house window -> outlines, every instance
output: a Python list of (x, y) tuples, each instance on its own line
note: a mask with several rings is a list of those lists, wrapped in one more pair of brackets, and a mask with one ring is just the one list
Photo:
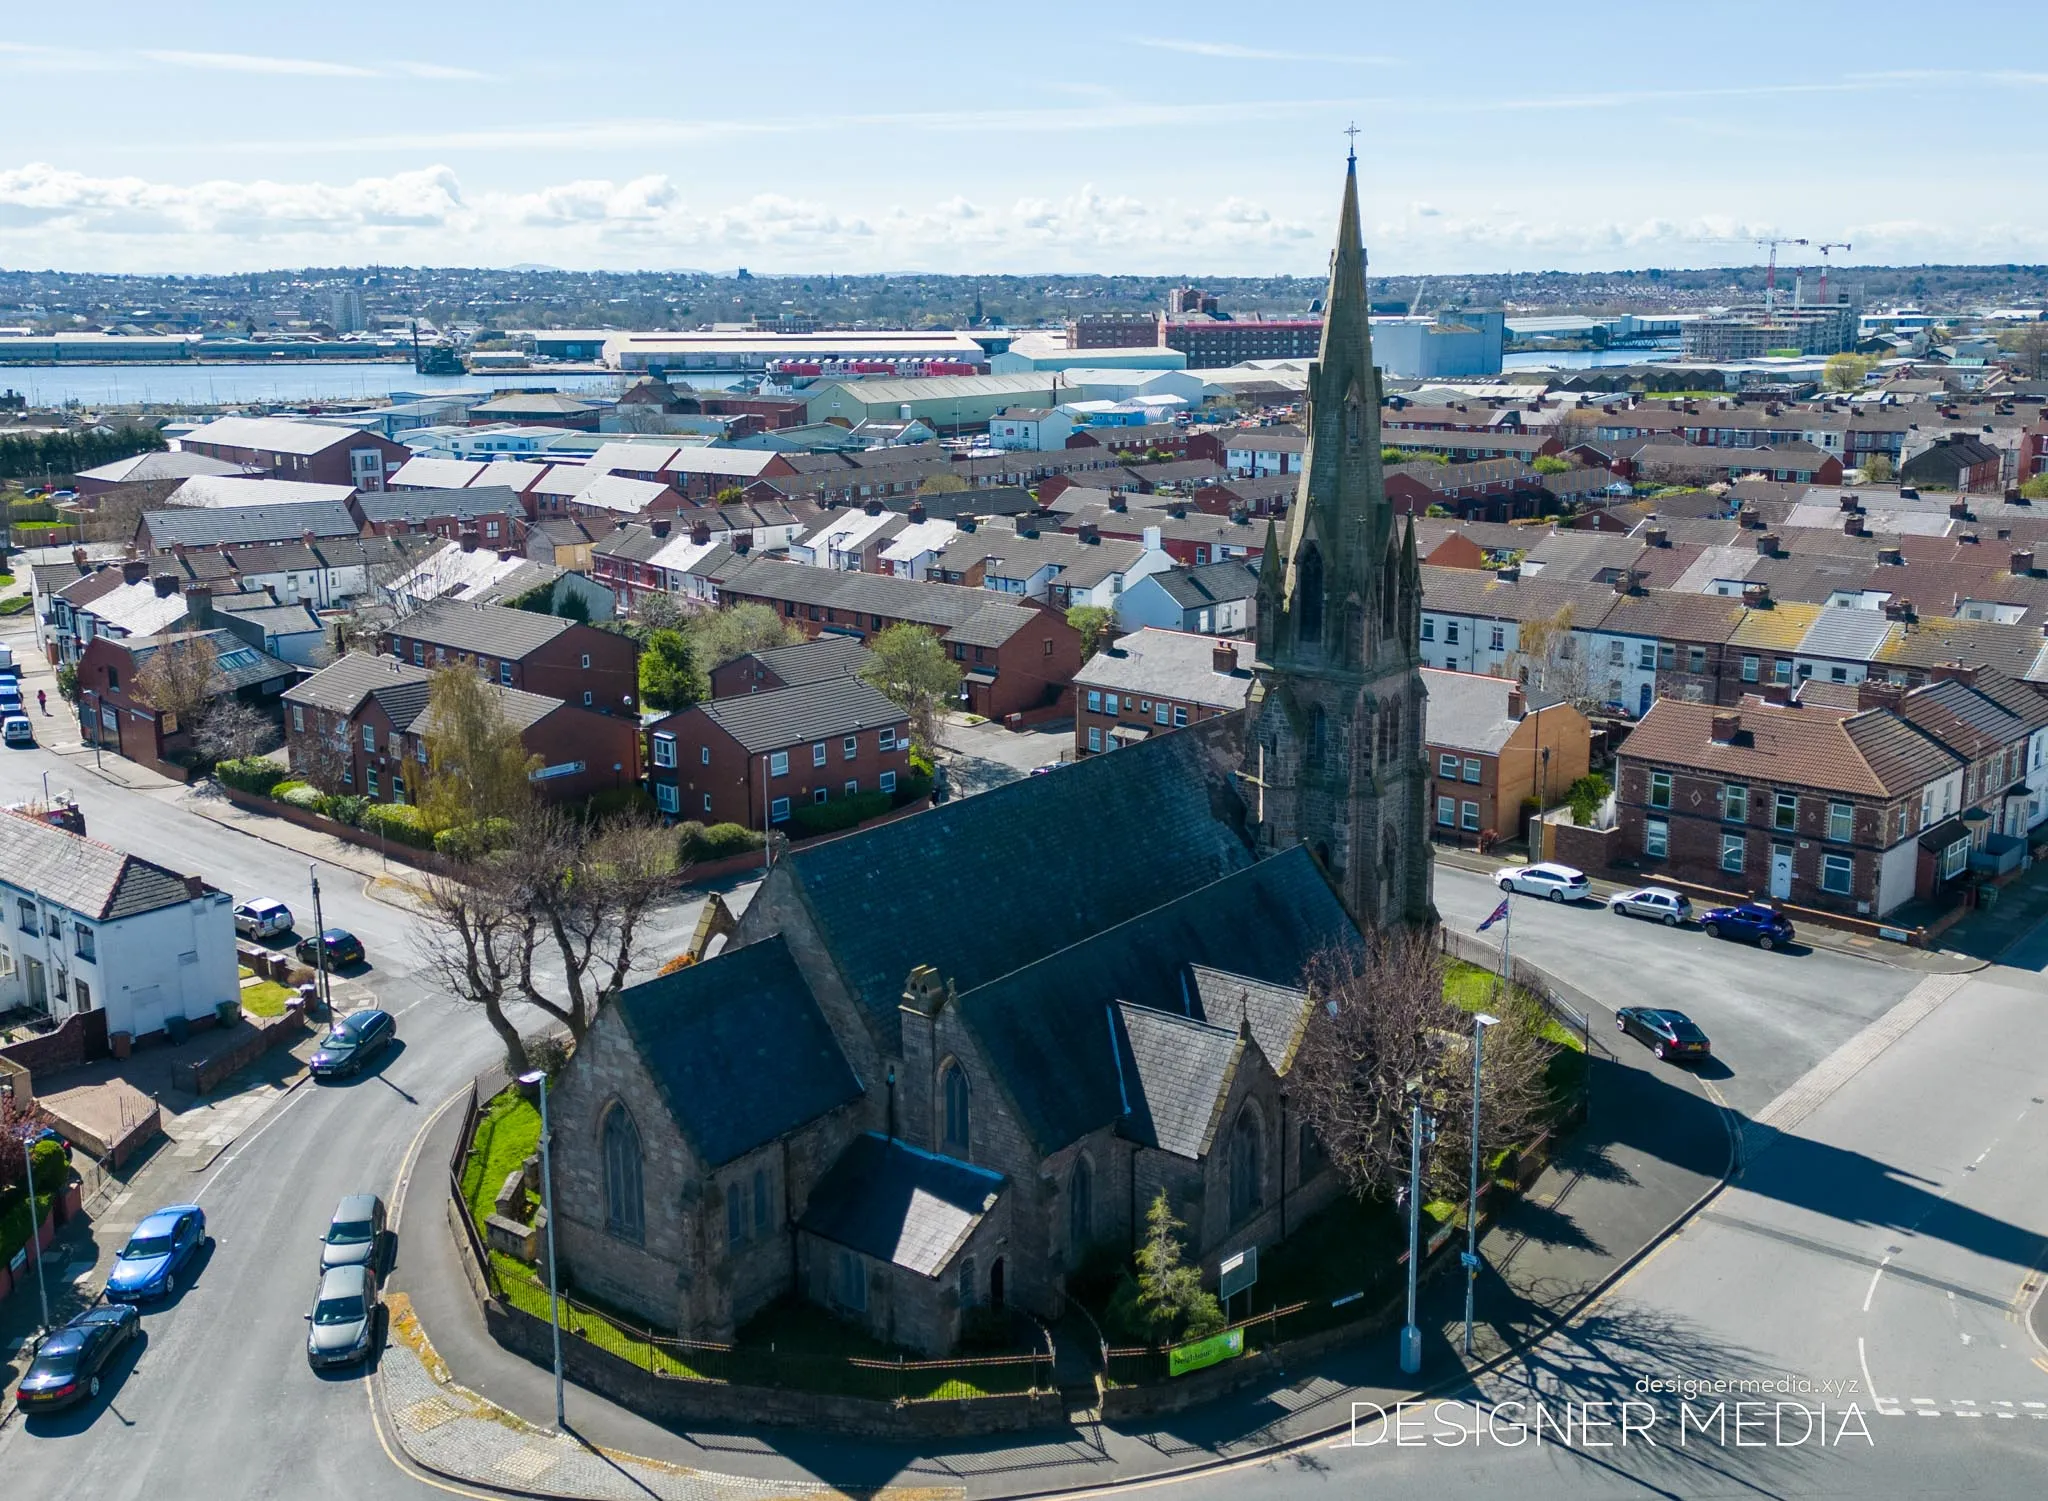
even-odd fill
[(113, 666), (108, 666), (105, 671), (107, 691), (114, 692), (119, 691), (119, 673)]
[(1688, 648), (1688, 672), (1695, 674), (1703, 674), (1706, 670), (1706, 649), (1701, 646), (1693, 646)]
[(842, 759), (847, 760), (857, 759), (858, 749), (858, 735), (848, 735), (843, 738), (842, 747)]
[(891, 751), (896, 748), (896, 735), (893, 727), (885, 727), (878, 732), (878, 750), (884, 752)]
[(1456, 799), (1448, 797), (1439, 797), (1437, 801), (1437, 821), (1440, 826), (1451, 827), (1455, 825), (1456, 817)]
[(1439, 761), (1439, 774), (1442, 779), (1454, 781), (1458, 779), (1460, 768), (1460, 758), (1452, 754), (1440, 754)]
[(824, 742), (817, 742), (812, 745), (812, 763), (814, 767), (820, 767), (826, 765), (828, 758), (827, 748)]
[(970, 1095), (968, 1081), (964, 1070), (957, 1061), (949, 1061), (942, 1070), (941, 1083), (944, 1128), (943, 1145), (949, 1154), (965, 1158), (971, 1149)]
[(1734, 833), (1725, 833), (1722, 837), (1720, 869), (1732, 873), (1741, 873), (1744, 868), (1746, 841), (1745, 835)]
[(867, 1282), (863, 1260), (857, 1252), (841, 1249), (838, 1254), (836, 1286), (834, 1292), (835, 1299), (842, 1308), (852, 1312), (864, 1312), (867, 1305)]
[(1773, 828), (1780, 830), (1795, 830), (1797, 826), (1798, 799), (1796, 793), (1780, 792), (1775, 795), (1773, 814)]
[(787, 796), (773, 799), (770, 805), (770, 818), (772, 823), (779, 823), (786, 822), (790, 816), (790, 799)]
[(303, 705), (293, 704), (292, 709), (292, 725), (295, 732), (303, 732), (305, 728)]
[(1088, 749), (1092, 752), (1100, 752), (1102, 748), (1101, 731), (1100, 726), (1091, 726), (1088, 730)]
[(1642, 670), (1653, 670), (1656, 666), (1656, 648), (1654, 644), (1648, 643), (1641, 643), (1639, 649), (1638, 667)]
[(1856, 808), (1854, 803), (1828, 803), (1828, 838), (1839, 844), (1846, 844), (1856, 836)]
[(1965, 838), (1952, 843), (1942, 854), (1942, 875), (1944, 879), (1952, 878), (1962, 873), (1967, 865), (1970, 843), (1969, 839)]
[(1424, 641), (1435, 641), (1435, 621), (1433, 617), (1424, 616), (1421, 625), (1420, 639)]
[(78, 978), (74, 983), (77, 1007), (81, 1011), (91, 1010), (92, 1005), (92, 999), (90, 987), (86, 981)]
[[(1496, 624), (1490, 627), (1490, 648), (1497, 651), (1505, 649), (1505, 636), (1504, 627)], [(1618, 661), (1619, 644), (1616, 643), (1616, 660)]]
[(1444, 640), (1446, 644), (1458, 644), (1460, 639), (1459, 630), (1459, 623), (1455, 621), (1450, 621), (1446, 623)]
[(1467, 800), (1461, 803), (1461, 813), (1460, 817), (1461, 827), (1466, 831), (1477, 831), (1479, 827), (1479, 808), (1476, 802)]
[(593, 705), (593, 693), (589, 690), (585, 690), (582, 695), (582, 704), (587, 707)]
[(635, 1241), (641, 1240), (644, 1233), (642, 1173), (642, 1154), (637, 1129), (623, 1104), (614, 1104), (606, 1114), (602, 1136), (604, 1157), (607, 1230), (613, 1235)]
[(789, 754), (785, 751), (778, 751), (770, 754), (769, 759), (769, 774), (773, 777), (780, 777), (786, 775), (789, 769)]
[(1777, 684), (1788, 685), (1792, 682), (1793, 664), (1789, 659), (1775, 659), (1772, 665), (1772, 681)]
[(1644, 821), (1643, 853), (1646, 858), (1662, 860), (1668, 856), (1668, 820), (1649, 818)]
[(1656, 664), (1660, 670), (1673, 670), (1676, 665), (1676, 648), (1673, 643), (1665, 642), (1659, 642), (1656, 648), (1657, 657)]
[(713, 811), (712, 798), (711, 794), (707, 792), (702, 796), (702, 811), (708, 815)]
[(378, 797), (380, 793), (378, 770), (374, 765), (367, 765), (365, 769), (365, 786), (367, 794), (372, 797)]
[(76, 956), (80, 959), (88, 961), (96, 961), (96, 947), (94, 930), (83, 923), (74, 923), (74, 947)]
[(1760, 659), (1752, 655), (1745, 655), (1741, 662), (1741, 675), (1742, 681), (1752, 683), (1759, 681), (1760, 671)]
[(590, 654), (586, 653), (581, 655), (581, 660), (580, 664), (583, 669), (589, 669), (591, 665), (591, 659)]
[(1649, 803), (1652, 807), (1669, 809), (1672, 802), (1672, 774), (1667, 771), (1652, 771), (1649, 777)]
[(844, 783), (843, 792), (849, 797), (858, 795), (859, 785), (857, 779), (849, 779)]
[(1185, 706), (1176, 705), (1173, 709), (1173, 722), (1175, 727), (1186, 727), (1189, 722), (1189, 709)]
[(1851, 856), (1835, 853), (1828, 853), (1823, 856), (1821, 864), (1821, 887), (1826, 892), (1845, 895), (1851, 891), (1853, 882), (1854, 862)]
[(1248, 1218), (1263, 1208), (1263, 1143), (1261, 1122), (1249, 1103), (1240, 1113), (1232, 1133), (1230, 1153), (1230, 1210), (1233, 1224)]
[(499, 664), (499, 680), (502, 685), (510, 686), (513, 681), (513, 663), (509, 660), (501, 660)]
[(1466, 757), (1463, 763), (1463, 780), (1467, 783), (1477, 784), (1481, 779), (1481, 760), (1476, 757)]
[(879, 789), (885, 793), (893, 793), (896, 787), (897, 775), (893, 770), (881, 772), (879, 779)]
[(1735, 784), (1725, 784), (1722, 789), (1721, 801), (1722, 817), (1725, 822), (1746, 822), (1748, 793), (1747, 786)]
[(673, 814), (679, 811), (679, 789), (671, 782), (657, 782), (654, 789), (657, 806), (660, 811)]
[(1170, 705), (1165, 701), (1159, 701), (1155, 706), (1154, 716), (1156, 725), (1167, 726), (1170, 720)]
[(414, 664), (418, 666), (424, 666), (425, 655), (424, 642), (414, 641), (412, 645), (412, 656)]
[(655, 767), (674, 768), (677, 761), (677, 744), (673, 734), (659, 733), (653, 737), (653, 760)]
[(376, 748), (376, 729), (374, 725), (367, 723), (361, 726), (362, 744), (365, 752), (374, 753)]

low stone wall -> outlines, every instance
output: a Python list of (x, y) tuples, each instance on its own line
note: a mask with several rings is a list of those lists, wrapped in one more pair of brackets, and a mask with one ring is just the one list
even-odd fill
[(1599, 829), (1561, 822), (1547, 824), (1549, 851), (1544, 858), (1558, 861), (1588, 872), (1606, 873), (1614, 854), (1620, 849), (1618, 828)]
[[(576, 1383), (655, 1421), (671, 1423), (800, 1427), (869, 1438), (898, 1439), (1010, 1432), (1065, 1422), (1064, 1406), (1058, 1393), (996, 1396), (960, 1400), (898, 1403), (829, 1394), (658, 1377), (580, 1338), (562, 1340), (565, 1375)], [(552, 1335), (548, 1321), (488, 1298), (482, 1305), (488, 1331), (502, 1346), (544, 1367), (552, 1364)]]
[(205, 1059), (176, 1065), (173, 1074), (178, 1087), (196, 1095), (207, 1094), (231, 1075), (274, 1048), (291, 1046), (309, 1033), (308, 1024), (299, 1012), (290, 1011), (278, 1018), (245, 1018), (251, 1033), (234, 1045)]
[(71, 1015), (52, 1032), (0, 1048), (0, 1054), (34, 1073), (48, 1073), (74, 1067), (107, 1056), (109, 1051), (106, 1013), (101, 1009)]

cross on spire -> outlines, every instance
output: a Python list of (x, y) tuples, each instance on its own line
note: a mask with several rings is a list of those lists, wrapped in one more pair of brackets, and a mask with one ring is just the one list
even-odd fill
[(1350, 147), (1347, 159), (1349, 163), (1354, 164), (1356, 160), (1355, 151), (1355, 138), (1360, 132), (1354, 120), (1344, 132), (1350, 140)]

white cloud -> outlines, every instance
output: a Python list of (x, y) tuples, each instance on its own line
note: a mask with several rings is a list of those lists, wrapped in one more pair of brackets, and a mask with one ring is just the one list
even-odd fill
[(1217, 59), (1386, 66), (1395, 64), (1400, 60), (1386, 56), (1279, 50), (1226, 42), (1179, 38), (1135, 37), (1130, 40), (1137, 46)]
[(200, 70), (272, 75), (365, 78), (378, 76), (377, 70), (356, 65), (320, 60), (235, 53), (170, 50), (145, 50), (138, 55), (149, 61), (166, 65)]
[(479, 81), (490, 76), (474, 69), (428, 61), (409, 60), (376, 65), (323, 59), (202, 50), (156, 48), (127, 50), (70, 48), (0, 41), (0, 54), (31, 59), (38, 70), (48, 72), (136, 72), (168, 69), (292, 78), (323, 78), (344, 80), (417, 79), (444, 81)]

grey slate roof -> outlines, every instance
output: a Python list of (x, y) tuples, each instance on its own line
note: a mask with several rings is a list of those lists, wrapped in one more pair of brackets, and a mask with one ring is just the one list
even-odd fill
[(842, 676), (704, 702), (697, 708), (752, 753), (899, 724), (904, 720), (904, 712), (868, 683), (856, 677)]
[(1190, 568), (1175, 567), (1150, 576), (1183, 609), (1195, 609), (1222, 602), (1233, 602), (1252, 598), (1258, 590), (1259, 570), (1248, 562), (1234, 559)]
[[(1110, 648), (1091, 657), (1073, 677), (1082, 689), (1101, 688), (1127, 694), (1149, 694), (1203, 706), (1236, 709), (1244, 706), (1251, 686), (1251, 670), (1255, 649), (1253, 643), (1148, 627), (1118, 638)], [(1230, 647), (1236, 667), (1226, 674), (1214, 671), (1214, 652), (1218, 643)]]
[(371, 693), (416, 684), (423, 694), (431, 672), (393, 657), (352, 651), (285, 692), (284, 701), (348, 715)]
[(1027, 625), (1047, 619), (1044, 612), (1012, 602), (989, 590), (867, 573), (841, 571), (755, 557), (721, 580), (722, 593), (787, 601), (911, 621), (940, 628), (950, 640), (972, 645), (999, 646)]
[[(807, 905), (826, 947), (886, 1053), (898, 1049), (900, 996), (911, 969), (928, 963), (964, 993), (1250, 865), (1252, 855), (1239, 830), (1243, 809), (1211, 761), (1220, 755), (1235, 763), (1235, 718), (1223, 717), (1120, 751), (816, 845), (789, 850), (767, 878)], [(1007, 892), (1028, 902), (1029, 920), (978, 922)], [(757, 898), (740, 921), (742, 940), (754, 933), (781, 901)], [(1100, 1025), (1104, 997), (1091, 1002), (1092, 1025)], [(909, 907), (900, 898), (908, 890), (920, 895)]]
[(778, 935), (622, 990), (612, 1004), (679, 1130), (708, 1165), (717, 1167), (857, 1099), (863, 1091), (782, 938)]
[(23, 814), (0, 809), (0, 867), (9, 883), (96, 921), (109, 921), (180, 904), (211, 889), (161, 866)]
[(1290, 1069), (1308, 1019), (1309, 992), (1297, 984), (1265, 981), (1199, 964), (1190, 964), (1189, 973), (1196, 1015), (1214, 1025), (1234, 1030), (1246, 1024), (1274, 1070), (1283, 1075)]
[(485, 485), (459, 489), (434, 489), (364, 493), (358, 502), (365, 518), (374, 523), (402, 522), (413, 524), (450, 516), (463, 520), (486, 514), (522, 515), (524, 508), (519, 496), (507, 485)]
[(1242, 1050), (1242, 1039), (1236, 1031), (1138, 1005), (1118, 1003), (1108, 1008), (1110, 1035), (1124, 1101), (1129, 1107), (1120, 1130), (1132, 1140), (1198, 1161), (1211, 1147)]
[(1424, 668), (1423, 675), (1427, 695), (1424, 736), (1427, 744), (1497, 754), (1520, 722), (1508, 714), (1511, 691), (1520, 685), (1507, 679), (1468, 673)]
[(143, 518), (153, 545), (161, 548), (175, 544), (198, 547), (232, 543), (296, 540), (309, 530), (318, 538), (353, 536), (361, 530), (343, 501), (314, 501), (287, 504), (222, 507), (185, 507), (149, 512)]
[(873, 654), (859, 638), (840, 635), (822, 635), (793, 645), (764, 649), (750, 654), (754, 660), (780, 678), (786, 687), (859, 672)]
[(1000, 1174), (954, 1159), (941, 1157), (871, 1132), (855, 1138), (812, 1191), (800, 1223), (801, 1229), (871, 1257), (929, 1277), (939, 1276), (995, 1203), (1006, 1182)]
[(390, 629), (392, 636), (425, 642), (455, 651), (521, 660), (577, 623), (566, 618), (493, 605), (477, 605), (460, 601), (436, 602), (396, 622)]
[(1802, 638), (1796, 650), (1801, 654), (1865, 661), (1873, 657), (1892, 632), (1893, 624), (1881, 611), (1847, 608), (1830, 608), (1822, 611)]
[(260, 650), (226, 627), (202, 631), (182, 631), (147, 637), (130, 637), (123, 641), (136, 671), (161, 648), (178, 646), (196, 639), (206, 639), (216, 652), (216, 670), (208, 691), (216, 695), (280, 678), (296, 678), (299, 669)]

